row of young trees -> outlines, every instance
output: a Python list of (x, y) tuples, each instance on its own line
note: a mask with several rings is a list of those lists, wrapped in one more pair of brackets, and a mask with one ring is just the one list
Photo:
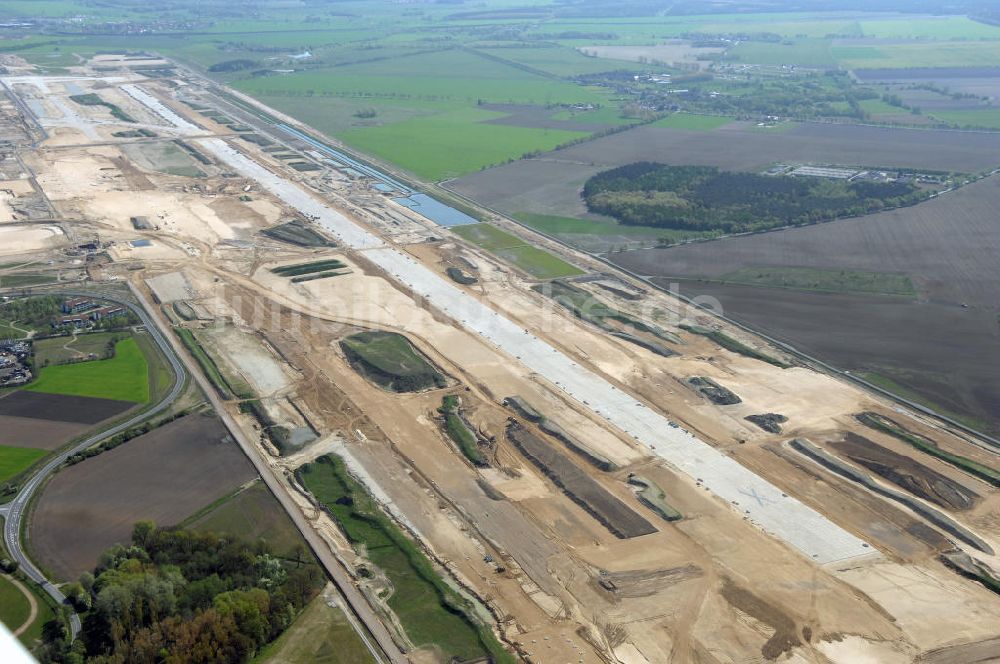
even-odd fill
[(600, 173), (588, 180), (582, 194), (590, 211), (611, 216), (626, 224), (699, 231), (746, 232), (783, 226), (819, 222), (846, 216), (853, 216), (917, 202), (926, 196), (914, 184), (897, 181), (852, 181), (805, 177), (777, 176), (721, 171), (714, 167), (692, 166), (671, 166), (648, 162), (639, 162)]
[(81, 637), (69, 646), (65, 631), (57, 625), (46, 626), (42, 662), (91, 662), (96, 664), (155, 663), (245, 663), (289, 626), (299, 611), (316, 595), (324, 579), (317, 565), (305, 562), (280, 560), (264, 542), (249, 543), (213, 534), (155, 527), (151, 522), (139, 522), (134, 528), (131, 546), (116, 546), (103, 554), (93, 574), (84, 574), (78, 583), (68, 586), (67, 595), (78, 611), (84, 612)]

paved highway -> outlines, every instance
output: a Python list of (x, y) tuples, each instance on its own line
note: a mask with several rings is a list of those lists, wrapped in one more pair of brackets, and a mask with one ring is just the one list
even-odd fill
[[(124, 421), (91, 436), (53, 457), (32, 476), (23, 483), (14, 499), (5, 506), (4, 539), (6, 549), (27, 577), (42, 587), (57, 603), (62, 604), (66, 601), (65, 595), (47, 579), (22, 549), (21, 530), (31, 499), (38, 488), (73, 454), (83, 450), (109, 437), (134, 426), (167, 409), (176, 399), (184, 388), (186, 371), (172, 348), (156, 325), (143, 308), (132, 301), (104, 293), (65, 291), (43, 291), (64, 296), (98, 297), (127, 307), (138, 316), (169, 363), (173, 374), (173, 383), (170, 390), (160, 401)], [(79, 617), (75, 612), (70, 615), (72, 638), (76, 638), (81, 626)]]

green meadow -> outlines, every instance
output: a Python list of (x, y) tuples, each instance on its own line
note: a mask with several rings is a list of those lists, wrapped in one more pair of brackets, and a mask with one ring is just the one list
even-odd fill
[(462, 237), (539, 279), (548, 279), (580, 275), (583, 271), (552, 254), (536, 247), (529, 245), (519, 237), (486, 223), (453, 227), (452, 230)]
[(147, 361), (136, 340), (131, 337), (115, 343), (115, 357), (110, 359), (89, 361), (72, 364), (48, 366), (40, 369), (36, 380), (24, 389), (38, 392), (120, 400), (145, 404), (149, 399), (149, 378)]
[(338, 138), (355, 148), (395, 164), (426, 180), (444, 180), (515, 159), (534, 151), (546, 151), (571, 140), (588, 136), (586, 132), (522, 127), (487, 123), (505, 114), (474, 108), (464, 108), (436, 115), (414, 118), (397, 123), (377, 127), (357, 129), (340, 134)]
[(0, 483), (5, 482), (21, 473), (28, 468), (39, 459), (49, 453), (45, 449), (26, 448), (7, 446), (0, 446)]

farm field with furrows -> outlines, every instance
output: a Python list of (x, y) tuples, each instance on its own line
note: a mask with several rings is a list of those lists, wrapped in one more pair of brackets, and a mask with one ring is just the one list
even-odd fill
[(674, 165), (713, 165), (725, 170), (759, 172), (777, 163), (823, 163), (874, 168), (896, 168), (977, 173), (1000, 166), (997, 156), (1000, 145), (1000, 134), (979, 134), (909, 129), (894, 129), (832, 124), (802, 124), (766, 129), (746, 123), (734, 122), (714, 129), (699, 131), (651, 126), (638, 128), (553, 152), (531, 160), (501, 166), (466, 176), (449, 183), (449, 188), (510, 214), (531, 213), (575, 217), (587, 214), (579, 192), (585, 180), (601, 171), (640, 161), (651, 161)]
[(116, 543), (127, 543), (134, 523), (141, 520), (150, 520), (165, 526), (176, 524), (203, 507), (227, 495), (237, 487), (255, 477), (253, 469), (216, 418), (202, 415), (189, 415), (160, 427), (121, 446), (75, 464), (59, 472), (45, 488), (39, 499), (30, 533), (31, 548), (41, 563), (59, 578), (70, 580), (94, 566), (100, 553)]
[[(681, 293), (691, 297), (703, 294), (718, 298), (727, 314), (845, 369), (887, 379), (945, 410), (997, 431), (1000, 394), (996, 389), (997, 328), (994, 276), (999, 268), (1000, 232), (993, 213), (1000, 198), (1000, 182), (994, 176), (916, 206), (823, 225), (663, 249), (651, 249), (613, 255), (614, 262), (665, 285), (679, 281)], [(899, 285), (901, 274), (913, 284), (914, 293)], [(871, 282), (869, 296), (858, 285)]]

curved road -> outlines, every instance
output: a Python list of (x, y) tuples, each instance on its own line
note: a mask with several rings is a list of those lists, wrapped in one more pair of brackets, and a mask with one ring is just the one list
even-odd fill
[[(39, 585), (59, 604), (65, 603), (66, 596), (44, 576), (22, 549), (20, 536), (23, 520), (32, 496), (45, 480), (63, 464), (68, 457), (109, 437), (132, 427), (166, 409), (175, 401), (184, 388), (186, 371), (179, 359), (154, 322), (140, 305), (133, 301), (102, 293), (67, 291), (58, 290), (43, 293), (70, 296), (91, 297), (116, 303), (126, 307), (136, 314), (170, 365), (174, 378), (170, 391), (157, 403), (108, 429), (100, 431), (53, 457), (29, 479), (23, 483), (15, 498), (3, 507), (4, 523), (4, 542), (7, 550), (27, 577)], [(70, 617), (72, 639), (76, 638), (81, 626), (80, 618), (74, 611)]]

